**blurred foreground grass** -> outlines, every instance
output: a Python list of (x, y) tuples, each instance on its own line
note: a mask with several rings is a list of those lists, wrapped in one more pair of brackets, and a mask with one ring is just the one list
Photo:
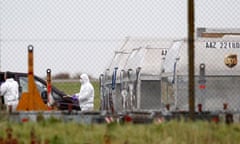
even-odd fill
[[(129, 123), (121, 124), (117, 123), (105, 124), (85, 124), (73, 122), (68, 122), (68, 123), (52, 118), (46, 120), (42, 120), (38, 122), (27, 122), (23, 123), (9, 122), (6, 116), (1, 115), (0, 120), (0, 144), (1, 144), (1, 140), (6, 140), (7, 134), (9, 134), (6, 130), (10, 128), (12, 129), (12, 137), (18, 141), (18, 144), (30, 144), (33, 137), (37, 140), (39, 144), (240, 144), (240, 127), (239, 123), (237, 124), (226, 125), (225, 123), (219, 123), (219, 124), (201, 121), (194, 122), (176, 121), (165, 122), (160, 124), (155, 123), (151, 124), (133, 124)], [(73, 94), (79, 92), (80, 84), (77, 82), (60, 82), (52, 84), (67, 94)], [(100, 102), (99, 95), (99, 86), (97, 82), (93, 82), (95, 93), (95, 109), (98, 110)]]
[[(54, 86), (60, 90), (65, 92), (67, 94), (72, 95), (79, 92), (80, 90), (80, 83), (78, 82), (74, 82), (68, 81), (70, 82), (53, 82), (53, 86)], [(99, 86), (99, 82), (95, 81), (96, 82), (91, 82), (94, 88), (95, 93), (94, 102), (94, 108), (95, 110), (99, 110), (100, 106), (100, 97)]]
[(28, 144), (30, 143), (30, 135), (33, 131), (37, 139), (43, 143), (44, 141), (48, 141), (49, 144), (239, 144), (240, 138), (240, 125), (238, 124), (227, 125), (223, 123), (218, 124), (206, 122), (195, 122), (173, 121), (167, 122), (160, 124), (139, 125), (135, 125), (130, 123), (124, 124), (113, 123), (109, 124), (92, 124), (86, 125), (72, 122), (68, 123), (64, 123), (53, 119), (43, 121), (34, 123), (33, 122), (21, 123), (9, 123), (6, 121), (0, 123), (0, 137), (5, 139), (6, 135), (5, 130), (10, 127), (13, 131), (12, 132), (12, 136), (17, 139), (19, 143)]

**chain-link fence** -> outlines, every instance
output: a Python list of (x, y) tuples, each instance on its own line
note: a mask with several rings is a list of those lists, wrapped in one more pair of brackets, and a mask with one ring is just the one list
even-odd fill
[[(239, 72), (237, 64), (237, 58), (239, 54), (239, 43), (238, 39), (230, 37), (232, 38), (198, 38), (195, 42), (195, 85), (195, 106), (197, 111), (199, 106), (201, 105), (201, 109), (205, 111), (221, 111), (224, 109), (224, 105), (228, 105), (228, 108), (234, 111), (239, 111), (239, 98), (238, 85)], [(188, 67), (188, 59), (186, 46), (187, 46), (186, 42), (176, 41), (176, 46), (171, 48), (167, 56), (163, 75), (162, 76), (163, 78), (164, 88), (169, 93), (165, 94), (165, 102), (167, 102), (169, 97), (171, 105), (175, 107), (174, 108), (182, 110), (188, 110)]]
[[(45, 0), (41, 1), (33, 0), (28, 1), (20, 0), (12, 0), (6, 1), (0, 0), (0, 65), (1, 71), (28, 72), (27, 48), (30, 44), (34, 46), (34, 74), (44, 79), (46, 75), (46, 69), (50, 68), (53, 76), (63, 73), (69, 75), (68, 79), (76, 78), (76, 75), (83, 73), (89, 74), (95, 86), (95, 110), (113, 109), (117, 111), (140, 109), (141, 110), (161, 110), (167, 106), (172, 110), (188, 111), (189, 107), (188, 90), (188, 48), (187, 41), (188, 21), (187, 0), (173, 0), (165, 1), (161, 0), (147, 1), (142, 0), (134, 1), (129, 0), (125, 1), (96, 0), (90, 1), (85, 0), (81, 1), (74, 0), (70, 1), (63, 0), (59, 1), (54, 0), (50, 1)], [(221, 1), (195, 0), (194, 6), (195, 12), (195, 75), (195, 106), (197, 111), (199, 104), (204, 111), (220, 111), (227, 107), (232, 110), (239, 111), (239, 66), (238, 61), (240, 45), (240, 33), (238, 16), (240, 12), (237, 6), (240, 2), (231, 0)], [(72, 90), (67, 88), (68, 93), (72, 94), (76, 92), (76, 87)], [(77, 83), (78, 91), (80, 86), (78, 80), (72, 80)]]

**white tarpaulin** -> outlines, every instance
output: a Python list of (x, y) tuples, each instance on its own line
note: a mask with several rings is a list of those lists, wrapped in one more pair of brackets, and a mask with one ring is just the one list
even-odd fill
[(167, 53), (168, 48), (172, 45), (172, 40), (168, 39), (158, 39), (136, 38), (134, 39), (128, 39), (124, 45), (123, 47), (116, 51), (110, 64), (108, 67), (109, 68), (111, 73), (113, 72), (114, 68), (118, 68), (118, 71), (123, 70), (128, 71), (126, 70), (131, 69), (135, 70), (139, 67), (141, 67), (141, 74), (143, 75), (154, 76), (158, 75), (159, 76), (161, 75), (162, 65), (164, 58)]

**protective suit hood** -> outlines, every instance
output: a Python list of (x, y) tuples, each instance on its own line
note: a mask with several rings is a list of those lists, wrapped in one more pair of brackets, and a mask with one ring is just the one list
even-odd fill
[(80, 77), (80, 82), (81, 84), (85, 84), (89, 82), (89, 78), (87, 74), (82, 74)]

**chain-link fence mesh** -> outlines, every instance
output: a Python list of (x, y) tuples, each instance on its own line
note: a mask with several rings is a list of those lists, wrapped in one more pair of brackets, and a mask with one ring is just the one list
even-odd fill
[[(146, 110), (159, 110), (168, 105), (171, 110), (188, 110), (188, 48), (187, 41), (188, 21), (187, 0), (170, 0), (166, 1), (160, 0), (148, 1), (140, 0), (136, 1), (128, 0), (124, 1), (96, 0), (90, 1), (86, 0), (80, 1), (75, 0), (71, 1), (61, 0), (42, 1), (32, 0), (28, 1), (20, 0), (0, 1), (0, 71), (28, 72), (27, 48), (30, 44), (34, 46), (34, 73), (45, 80), (47, 68), (52, 69), (52, 76), (67, 74), (67, 80), (53, 80), (54, 84), (61, 90), (70, 95), (79, 92), (80, 85), (78, 79), (79, 74), (86, 73), (90, 76), (95, 88), (95, 110), (111, 109), (112, 105), (115, 111), (139, 109)], [(239, 66), (238, 61), (240, 45), (240, 33), (238, 16), (240, 12), (238, 8), (239, 2), (231, 0), (225, 1), (216, 0), (212, 1), (204, 0), (195, 0), (195, 71), (195, 107), (201, 104), (204, 110), (218, 111), (223, 109), (223, 105), (227, 104), (230, 109), (239, 111)], [(201, 71), (200, 64), (205, 66)]]

